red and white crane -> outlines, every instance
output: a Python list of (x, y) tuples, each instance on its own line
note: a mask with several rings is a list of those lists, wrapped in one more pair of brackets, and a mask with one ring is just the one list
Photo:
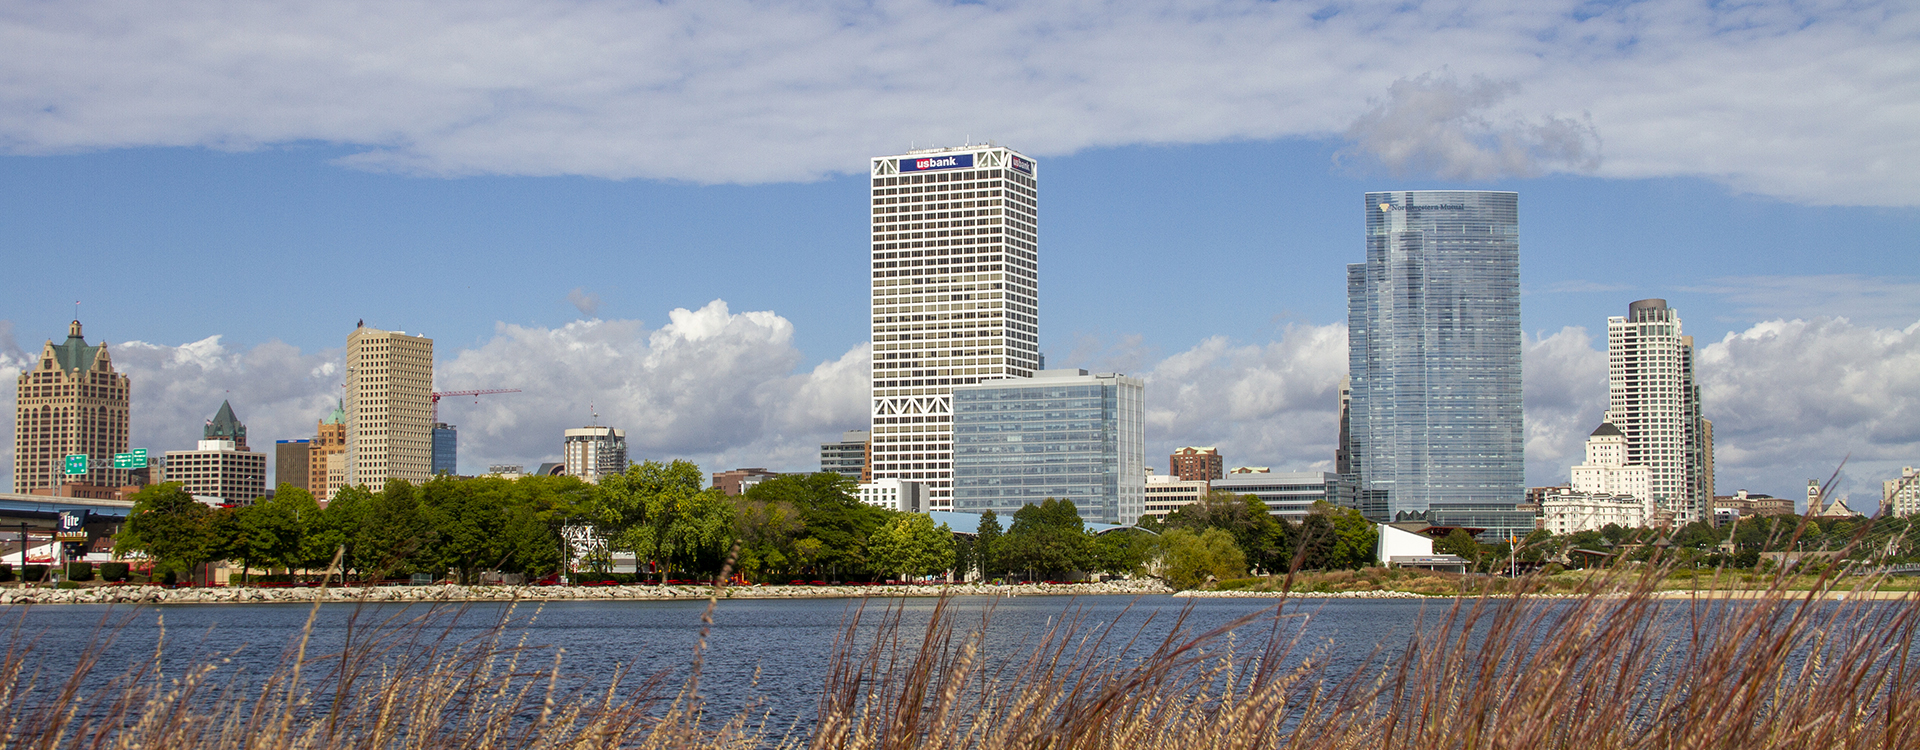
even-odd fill
[(432, 406), (432, 421), (438, 424), (438, 405), (442, 396), (475, 396), (521, 392), (521, 389), (480, 389), (476, 390), (468, 390), (437, 392), (429, 393)]

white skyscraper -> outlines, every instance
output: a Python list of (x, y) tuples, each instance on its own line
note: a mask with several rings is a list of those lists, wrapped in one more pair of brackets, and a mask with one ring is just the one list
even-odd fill
[(1680, 316), (1660, 298), (1631, 302), (1628, 315), (1608, 318), (1609, 407), (1605, 421), (1617, 427), (1626, 437), (1626, 465), (1648, 467), (1648, 489), (1655, 503), (1673, 511), (1679, 524), (1708, 520), (1712, 480), (1710, 435), (1702, 418), (1699, 389), (1694, 373), (1692, 337), (1683, 335)]
[(871, 160), (871, 269), (873, 478), (910, 480), (924, 485), (930, 510), (952, 510), (952, 386), (1010, 377), (1031, 377), (1040, 365), (1037, 341), (1037, 164), (1005, 147), (970, 146), (916, 151)]

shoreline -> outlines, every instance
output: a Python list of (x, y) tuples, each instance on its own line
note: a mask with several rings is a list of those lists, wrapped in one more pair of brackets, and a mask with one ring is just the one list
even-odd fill
[[(0, 606), (54, 604), (212, 604), (245, 603), (445, 603), (600, 601), (685, 601), (709, 599), (714, 593), (714, 587), (697, 585), (529, 586), (436, 584), (423, 586), (389, 586), (310, 588), (168, 588), (156, 586), (105, 586), (74, 589), (16, 588), (0, 590)], [(1094, 583), (1005, 585), (987, 584), (943, 584), (868, 586), (815, 586), (769, 585), (731, 586), (719, 590), (720, 600), (907, 598), (936, 598), (942, 596), (988, 596), (995, 597), (1112, 595), (1167, 595), (1175, 592), (1157, 579)]]

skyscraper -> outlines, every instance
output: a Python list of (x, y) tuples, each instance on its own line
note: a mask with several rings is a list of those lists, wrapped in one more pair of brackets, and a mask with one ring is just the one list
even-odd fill
[(1351, 469), (1362, 479), (1361, 509), (1377, 521), (1442, 505), (1510, 508), (1525, 499), (1524, 475), (1517, 193), (1480, 191), (1399, 191), (1366, 194), (1366, 262), (1348, 265)]
[(602, 476), (624, 473), (628, 467), (627, 445), (623, 430), (600, 426), (565, 429), (563, 449), (567, 474), (595, 484)]
[(433, 339), (361, 326), (350, 333), (347, 343), (346, 423), (347, 443), (346, 453), (347, 485), (363, 485), (378, 492), (390, 477), (420, 484), (431, 478), (433, 408), (430, 399), (433, 376)]
[(1700, 391), (1694, 372), (1692, 338), (1683, 334), (1680, 315), (1662, 299), (1647, 299), (1630, 303), (1627, 315), (1608, 318), (1609, 406), (1606, 419), (1625, 433), (1628, 464), (1648, 467), (1650, 492), (1655, 503), (1674, 512), (1676, 521), (1681, 524), (1707, 520), (1712, 496), (1710, 428), (1701, 415)]
[(249, 451), (245, 443), (246, 427), (237, 418), (228, 402), (223, 402), (215, 416), (207, 421), (195, 450), (166, 451), (166, 481), (179, 484), (189, 494), (221, 498), (224, 504), (235, 506), (250, 505), (266, 493), (267, 455)]
[(344, 401), (340, 401), (327, 418), (318, 421), (316, 433), (309, 448), (308, 488), (317, 500), (324, 502), (330, 500), (335, 492), (346, 485), (346, 454), (347, 434)]
[[(19, 493), (58, 487), (68, 481), (107, 487), (125, 486), (129, 481), (129, 470), (114, 468), (113, 454), (128, 452), (130, 380), (114, 369), (106, 342), (91, 347), (84, 340), (80, 321), (71, 322), (67, 341), (57, 345), (48, 339), (36, 364), (18, 375), (16, 397), (16, 432), (13, 491)], [(87, 455), (85, 474), (65, 475), (67, 455)]]
[(437, 422), (433, 424), (432, 439), (431, 472), (436, 476), (443, 474), (457, 475), (457, 426), (442, 422)]
[(871, 160), (871, 274), (873, 463), (871, 477), (913, 480), (926, 486), (930, 509), (952, 510), (952, 386), (1003, 378), (1030, 376), (1039, 369), (1037, 289), (1037, 164), (1004, 147), (971, 146), (917, 151)]

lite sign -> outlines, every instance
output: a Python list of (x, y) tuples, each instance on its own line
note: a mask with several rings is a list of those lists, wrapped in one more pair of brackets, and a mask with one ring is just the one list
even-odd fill
[(974, 154), (969, 153), (944, 156), (900, 159), (898, 166), (900, 173), (911, 172), (970, 168), (974, 166)]

